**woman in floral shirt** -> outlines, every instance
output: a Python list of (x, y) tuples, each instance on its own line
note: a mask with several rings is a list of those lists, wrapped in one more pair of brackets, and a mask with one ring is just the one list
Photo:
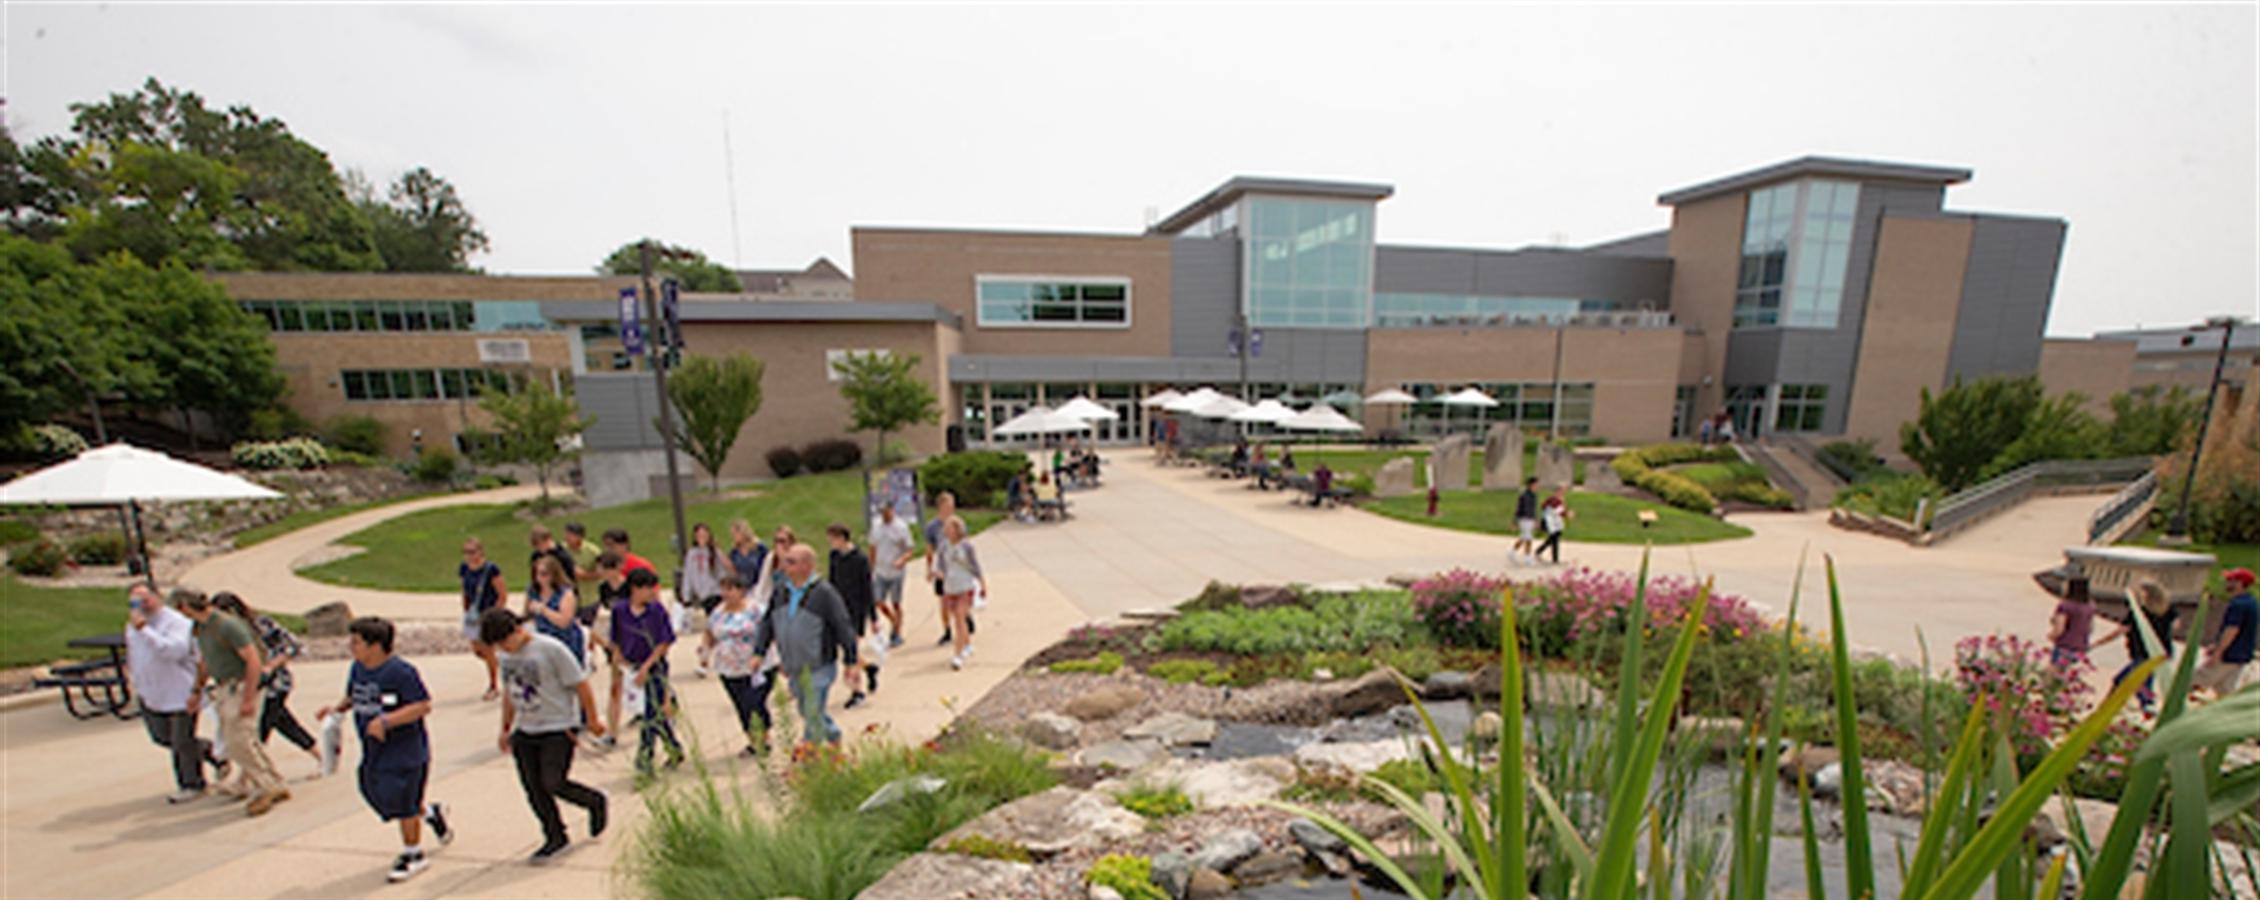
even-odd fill
[(263, 705), (258, 721), (257, 735), (262, 744), (276, 731), (313, 757), (316, 763), (316, 777), (325, 774), (315, 739), (292, 714), (286, 704), (295, 684), (288, 664), (303, 651), (301, 645), (295, 636), (269, 616), (255, 613), (235, 593), (222, 591), (212, 597), (213, 605), (240, 618), (251, 625), (260, 638), (263, 669), (259, 675), (259, 681), (264, 690)]
[[(754, 637), (763, 613), (761, 606), (749, 598), (744, 581), (736, 573), (720, 577), (721, 602), (709, 619), (702, 647), (711, 654), (713, 668), (720, 678), (748, 738), (745, 755), (756, 756), (765, 752), (767, 733), (773, 722), (768, 704), (775, 661), (757, 656), (753, 650)], [(757, 731), (752, 724), (756, 718), (760, 723)]]

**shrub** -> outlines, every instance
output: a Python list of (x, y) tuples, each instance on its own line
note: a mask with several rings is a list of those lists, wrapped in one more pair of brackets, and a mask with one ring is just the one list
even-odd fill
[(237, 443), (230, 452), (235, 463), (246, 468), (258, 470), (302, 469), (325, 466), (329, 463), (328, 451), (318, 442), (304, 437), (281, 441)]
[[(1624, 629), (1624, 617), (1640, 587), (1634, 575), (1596, 571), (1578, 567), (1547, 580), (1522, 584), (1516, 591), (1518, 627), (1524, 630), (1534, 654), (1560, 657), (1571, 643), (1594, 637), (1620, 635)], [(1739, 640), (1764, 633), (1769, 629), (1760, 613), (1740, 596), (1713, 593), (1705, 610), (1703, 623), (1715, 642)], [(1659, 631), (1668, 630), (1683, 619), (1701, 587), (1696, 581), (1672, 576), (1651, 577), (1645, 595), (1647, 624)]]
[(1817, 460), (1848, 483), (1861, 481), (1868, 477), (1887, 471), (1883, 462), (1875, 452), (1873, 439), (1863, 439), (1834, 441), (1821, 445), (1816, 452)]
[(803, 456), (798, 449), (788, 446), (780, 446), (770, 449), (765, 455), (765, 460), (778, 478), (789, 478), (801, 472), (804, 467)]
[(328, 452), (330, 466), (335, 467), (342, 466), (368, 468), (380, 468), (394, 465), (394, 462), (379, 456), (332, 448)]
[(13, 518), (0, 518), (0, 546), (9, 546), (38, 539), (40, 535), (36, 526), (25, 520)]
[(1914, 519), (1923, 500), (1928, 499), (1933, 508), (1945, 492), (1937, 483), (1922, 475), (1884, 473), (1875, 475), (1840, 492), (1833, 504), (1838, 507), (1876, 515), (1885, 515), (1920, 526)]
[(1648, 470), (1639, 473), (1627, 482), (1650, 493), (1671, 506), (1701, 514), (1711, 514), (1717, 507), (1716, 499), (1705, 489), (1693, 481), (1674, 473), (1658, 470)]
[(1456, 568), (1450, 572), (1414, 582), (1411, 588), (1411, 603), (1420, 621), (1436, 639), (1447, 645), (1469, 647), (1496, 647), (1499, 635), (1502, 594), (1507, 582)]
[(429, 483), (444, 483), (452, 480), (458, 465), (458, 457), (452, 450), (441, 447), (427, 447), (415, 461), (410, 474), (418, 480)]
[(1711, 514), (1717, 506), (1716, 499), (1698, 483), (1678, 474), (1662, 471), (1656, 467), (1688, 462), (1722, 462), (1739, 461), (1740, 457), (1733, 448), (1724, 446), (1712, 447), (1680, 443), (1664, 443), (1635, 448), (1620, 454), (1611, 461), (1611, 467), (1625, 483), (1646, 491), (1672, 506), (1703, 514)]
[(1124, 663), (1124, 658), (1118, 653), (1107, 651), (1091, 658), (1059, 661), (1051, 664), (1049, 668), (1051, 672), (1060, 674), (1075, 673), (1112, 674), (1120, 669)]
[(1441, 790), (1442, 784), (1439, 775), (1424, 761), (1417, 758), (1399, 758), (1385, 762), (1371, 773), (1371, 777), (1396, 787), (1414, 797), (1419, 797), (1431, 791)]
[(1349, 492), (1351, 498), (1365, 498), (1373, 495), (1374, 487), (1374, 480), (1370, 475), (1363, 473), (1352, 473), (1336, 477), (1334, 484), (1336, 488)]
[(127, 542), (122, 534), (105, 532), (83, 536), (69, 541), (68, 550), (71, 559), (79, 565), (106, 566), (117, 565), (125, 561), (127, 550)]
[(922, 491), (929, 502), (942, 491), (949, 491), (965, 505), (1004, 491), (1014, 475), (1026, 475), (1032, 471), (1032, 465), (1025, 454), (1011, 451), (975, 451), (966, 453), (946, 454), (930, 460), (919, 468)]
[(1146, 668), (1147, 675), (1175, 684), (1199, 683), (1211, 686), (1223, 684), (1229, 679), (1229, 674), (1216, 666), (1213, 662), (1203, 659), (1171, 659), (1153, 663)]
[(1149, 819), (1161, 819), (1193, 812), (1194, 804), (1177, 784), (1158, 785), (1140, 784), (1128, 788), (1116, 794), (1117, 799), (1123, 808)]
[(1110, 854), (1095, 861), (1085, 875), (1087, 883), (1112, 889), (1125, 900), (1171, 900), (1170, 895), (1152, 881), (1152, 864), (1148, 858), (1127, 854)]
[(998, 841), (976, 833), (950, 841), (941, 848), (942, 852), (1008, 862), (1030, 863), (1034, 860), (1028, 848), (1015, 842)]
[(30, 429), (30, 449), (42, 459), (61, 459), (74, 457), (88, 449), (88, 445), (84, 438), (72, 429), (56, 424), (41, 424)]
[(1191, 612), (1165, 623), (1148, 640), (1150, 649), (1232, 653), (1242, 655), (1300, 653), (1317, 650), (1365, 650), (1387, 645), (1402, 645), (1419, 635), (1420, 626), (1405, 593), (1397, 591), (1362, 591), (1353, 593), (1315, 595), (1306, 606), (1279, 606), (1260, 609), (1238, 608)]
[(845, 439), (834, 438), (810, 442), (801, 448), (802, 463), (809, 472), (816, 473), (847, 470), (856, 467), (862, 460), (862, 449), (855, 443)]
[(295, 410), (286, 406), (277, 406), (252, 412), (248, 418), (247, 435), (255, 440), (272, 441), (295, 437), (311, 436), (313, 432), (311, 424)]
[(1724, 498), (1776, 509), (1789, 509), (1795, 505), (1794, 497), (1786, 491), (1763, 482), (1738, 482), (1731, 485), (1724, 494)]
[(341, 415), (330, 419), (324, 430), (324, 436), (329, 445), (339, 450), (372, 456), (382, 456), (385, 450), (387, 428), (384, 423), (372, 417), (364, 415)]
[(69, 554), (63, 546), (52, 540), (43, 538), (11, 549), (9, 563), (11, 569), (22, 575), (48, 577), (61, 573), (69, 561)]

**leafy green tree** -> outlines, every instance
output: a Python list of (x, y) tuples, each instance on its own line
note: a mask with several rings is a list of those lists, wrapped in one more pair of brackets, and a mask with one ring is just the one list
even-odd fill
[(65, 225), (65, 240), (80, 259), (92, 260), (122, 251), (153, 267), (175, 262), (197, 269), (238, 270), (250, 267), (242, 248), (225, 236), (243, 231), (246, 217), (231, 199), (244, 185), (244, 175), (233, 166), (204, 155), (131, 141), (109, 146), (104, 165), (96, 165), (83, 155), (78, 167), (86, 172), (93, 190), (102, 196), (101, 202), (74, 207)]
[(915, 354), (899, 354), (883, 352), (849, 353), (833, 365), (842, 378), (840, 392), (850, 403), (853, 431), (872, 430), (878, 432), (873, 458), (883, 458), (887, 434), (915, 424), (933, 423), (939, 420), (939, 404), (932, 390), (914, 374), (922, 358)]
[(1993, 376), (1966, 383), (1959, 378), (1947, 389), (1934, 396), (1927, 387), (1922, 391), (1916, 420), (1901, 424), (1901, 451), (1927, 475), (1951, 493), (1974, 484), (2000, 451), (2014, 443), (2023, 433), (2035, 409), (2041, 404), (2043, 391), (2037, 375), (2015, 378)]
[(681, 449), (699, 463), (719, 492), (719, 474), (745, 423), (757, 413), (762, 405), (764, 364), (750, 355), (739, 353), (726, 356), (691, 356), (669, 373), (667, 391), (679, 414), (677, 439)]
[(346, 174), (347, 191), (374, 228), (375, 240), (387, 272), (470, 272), (469, 257), (489, 249), (489, 239), (462, 201), (452, 183), (420, 166), (398, 177), (381, 200), (372, 185), (354, 171)]
[(2105, 434), (2106, 454), (2115, 457), (2167, 454), (2180, 449), (2185, 436), (2193, 432), (2202, 408), (2202, 398), (2185, 387), (2176, 386), (2168, 390), (2152, 386), (2112, 396), (2109, 401), (2113, 416)]
[(608, 256), (598, 267), (599, 273), (613, 275), (636, 275), (641, 273), (640, 247), (647, 240), (654, 245), (654, 275), (673, 275), (685, 292), (724, 293), (741, 291), (741, 285), (733, 269), (708, 259), (702, 252), (646, 238), (624, 244)]
[(512, 391), (487, 391), (480, 396), (480, 407), (493, 417), (495, 446), (481, 457), (486, 461), (528, 464), (535, 469), (541, 489), (540, 505), (546, 510), (551, 504), (547, 481), (556, 465), (579, 454), (570, 441), (595, 421), (581, 416), (576, 401), (570, 396), (557, 393), (537, 378)]
[(2104, 424), (2085, 409), (2086, 397), (2076, 392), (2069, 392), (2045, 399), (2033, 408), (2020, 435), (1997, 454), (1980, 473), (1979, 480), (1988, 479), (2040, 461), (2095, 458), (2104, 445)]

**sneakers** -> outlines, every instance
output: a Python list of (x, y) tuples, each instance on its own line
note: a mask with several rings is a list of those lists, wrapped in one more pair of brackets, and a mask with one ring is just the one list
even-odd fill
[(898, 648), (904, 645), (904, 640), (900, 632), (894, 632), (889, 639), (889, 648)]
[(445, 815), (445, 808), (443, 804), (434, 802), (427, 805), (424, 817), (425, 821), (431, 828), (437, 840), (444, 846), (452, 842), (454, 835)]
[(179, 804), (193, 801), (204, 796), (206, 792), (204, 788), (182, 788), (167, 796), (167, 804)]
[(388, 881), (396, 883), (408, 880), (428, 867), (428, 859), (420, 848), (403, 852), (397, 857), (388, 873)]
[(867, 699), (867, 695), (861, 691), (855, 691), (845, 703), (843, 708), (848, 709), (854, 709), (863, 705)]
[(608, 824), (608, 810), (609, 804), (607, 795), (598, 794), (598, 803), (590, 811), (589, 827), (591, 839), (601, 836)]
[(937, 646), (945, 646), (951, 644), (954, 636), (951, 631), (945, 628), (940, 640), (937, 642)]
[(962, 670), (965, 663), (965, 654), (961, 653), (951, 657), (949, 664), (953, 670)]
[(529, 857), (528, 861), (530, 865), (541, 866), (549, 864), (566, 851), (571, 845), (569, 841), (546, 842)]
[(246, 809), (247, 817), (255, 817), (262, 816), (276, 805), (291, 798), (289, 790), (274, 790), (262, 794), (251, 800)]

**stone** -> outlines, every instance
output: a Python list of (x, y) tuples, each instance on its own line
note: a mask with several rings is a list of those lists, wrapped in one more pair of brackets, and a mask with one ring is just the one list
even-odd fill
[(320, 605), (308, 611), (304, 616), (308, 637), (339, 637), (347, 634), (347, 627), (354, 617), (349, 607), (345, 602), (333, 602)]
[(1260, 835), (1249, 829), (1237, 828), (1212, 835), (1192, 857), (1194, 867), (1228, 873), (1263, 850), (1263, 842)]
[(1208, 869), (1197, 869), (1192, 872), (1186, 891), (1183, 895), (1184, 900), (1220, 900), (1231, 895), (1233, 891), (1232, 882), (1222, 874)]
[(937, 838), (929, 847), (942, 848), (960, 839), (977, 836), (997, 841), (1021, 844), (1040, 860), (1071, 850), (1103, 848), (1144, 833), (1145, 819), (1123, 808), (1109, 795), (1062, 786), (1009, 802), (991, 810)]
[(858, 896), (859, 900), (966, 900), (1025, 895), (1036, 890), (1034, 869), (1031, 865), (956, 854), (938, 853), (919, 853), (905, 859)]
[(1331, 669), (1320, 667), (1313, 669), (1311, 680), (1315, 682), (1330, 682), (1334, 680), (1335, 676)]
[(1409, 702), (1405, 689), (1398, 683), (1395, 671), (1383, 665), (1331, 691), (1332, 697), (1328, 704), (1330, 715), (1339, 718), (1353, 718), (1383, 711)]
[(1124, 900), (1121, 894), (1112, 888), (1103, 885), (1093, 884), (1088, 888), (1087, 895), (1088, 900)]
[(1080, 742), (1082, 723), (1071, 717), (1051, 712), (1039, 712), (1032, 715), (1022, 724), (1021, 735), (1035, 746), (1053, 750), (1065, 750), (1073, 748)]
[(1134, 687), (1119, 684), (1098, 687), (1077, 697), (1069, 703), (1065, 710), (1067, 714), (1083, 721), (1095, 721), (1111, 718), (1144, 702), (1146, 698), (1143, 692)]
[(1539, 708), (1568, 709), (1600, 709), (1608, 707), (1611, 701), (1607, 694), (1581, 676), (1572, 673), (1538, 670), (1527, 672), (1525, 685), (1531, 704)]
[(1248, 586), (1242, 588), (1239, 595), (1239, 600), (1242, 607), (1250, 609), (1260, 609), (1300, 604), (1300, 597), (1291, 589), (1281, 586)]
[(1377, 497), (1383, 498), (1411, 495), (1414, 491), (1414, 465), (1411, 457), (1399, 457), (1383, 464), (1375, 473), (1373, 493)]
[(1453, 434), (1439, 441), (1433, 446), (1430, 457), (1431, 475), (1439, 491), (1464, 491), (1468, 483), (1471, 445), (1471, 440), (1466, 434)]
[(1541, 445), (1538, 450), (1534, 475), (1538, 479), (1541, 490), (1570, 486), (1574, 480), (1574, 454), (1569, 446), (1549, 442)]
[(1288, 829), (1291, 838), (1303, 849), (1313, 854), (1346, 854), (1349, 849), (1344, 839), (1311, 820), (1299, 817), (1289, 822)]
[(1624, 490), (1625, 486), (1610, 463), (1616, 455), (1612, 452), (1593, 454), (1579, 454), (1578, 457), (1585, 460), (1585, 480), (1581, 489), (1592, 492), (1612, 493)]
[(1278, 851), (1268, 851), (1260, 853), (1240, 865), (1231, 872), (1234, 879), (1240, 886), (1253, 886), (1281, 880), (1301, 873), (1305, 865), (1298, 856)]
[(1215, 721), (1191, 716), (1173, 711), (1167, 711), (1143, 721), (1122, 733), (1124, 738), (1157, 740), (1165, 746), (1195, 746), (1208, 744), (1214, 739), (1218, 727)]
[(1840, 754), (1834, 747), (1816, 746), (1786, 752), (1780, 756), (1777, 767), (1782, 777), (1794, 783), (1799, 776), (1817, 772), (1822, 768), (1838, 761)]
[(1841, 762), (1831, 762), (1814, 772), (1811, 778), (1811, 792), (1813, 797), (1820, 799), (1828, 799), (1837, 797), (1841, 791), (1843, 778)]
[(1901, 761), (1885, 759), (1863, 760), (1863, 779), (1865, 786), (1865, 799), (1870, 808), (1909, 818), (1921, 818), (1925, 813), (1924, 781), (1925, 775), (1921, 769)]
[(1146, 739), (1108, 741), (1083, 748), (1075, 754), (1075, 763), (1079, 765), (1113, 769), (1123, 771), (1135, 771), (1165, 759), (1170, 755), (1159, 742)]
[(1295, 780), (1297, 774), (1292, 763), (1283, 757), (1268, 756), (1209, 763), (1171, 759), (1152, 771), (1152, 780), (1159, 783), (1174, 783), (1199, 807), (1205, 809), (1252, 805), (1275, 797)]
[(1519, 429), (1512, 425), (1501, 423), (1492, 425), (1487, 432), (1485, 443), (1486, 460), (1482, 483), (1483, 490), (1519, 490), (1522, 478), (1524, 438)]
[(1409, 589), (1416, 583), (1430, 577), (1422, 573), (1406, 572), (1397, 572), (1385, 577), (1384, 582), (1390, 586), (1400, 588)]
[(1363, 742), (1310, 744), (1296, 749), (1292, 757), (1296, 764), (1306, 768), (1328, 768), (1356, 774), (1368, 773), (1393, 760), (1411, 758), (1413, 754), (1409, 741), (1400, 738)]
[(1498, 740), (1503, 728), (1503, 720), (1498, 712), (1486, 710), (1477, 716), (1470, 725), (1470, 734), (1476, 739), (1487, 743)]
[(1433, 700), (1467, 697), (1474, 693), (1474, 673), (1445, 670), (1433, 673), (1423, 684), (1422, 691), (1424, 699)]
[(1748, 726), (1742, 719), (1735, 717), (1682, 716), (1676, 723), (1676, 738), (1681, 741), (1699, 742), (1712, 756), (1729, 755), (1739, 749), (1744, 738), (1748, 733)]
[(1179, 852), (1169, 851), (1156, 854), (1151, 859), (1152, 865), (1149, 879), (1172, 898), (1181, 898), (1185, 896), (1192, 876), (1192, 864), (1189, 856)]

